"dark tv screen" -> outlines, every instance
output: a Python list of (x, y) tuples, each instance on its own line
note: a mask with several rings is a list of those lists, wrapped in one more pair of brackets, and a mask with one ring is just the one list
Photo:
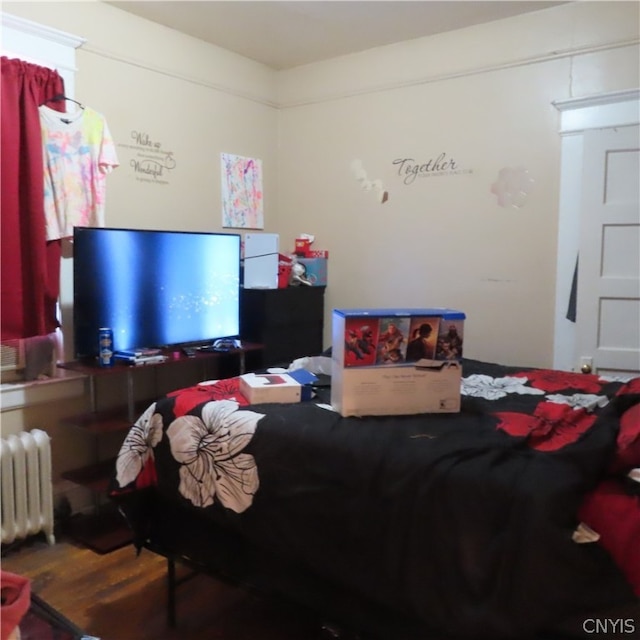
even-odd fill
[(101, 327), (110, 327), (114, 334), (114, 350), (163, 347), (181, 344), (206, 344), (220, 338), (237, 337), (239, 333), (240, 253), (240, 234), (75, 227), (74, 232), (74, 347), (76, 359), (98, 356), (98, 332)]

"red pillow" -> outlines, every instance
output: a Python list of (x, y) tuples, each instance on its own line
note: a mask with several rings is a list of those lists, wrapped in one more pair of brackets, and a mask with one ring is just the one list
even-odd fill
[(579, 513), (579, 518), (600, 535), (599, 543), (608, 551), (627, 578), (637, 596), (640, 597), (640, 495), (631, 495), (626, 492), (620, 481), (608, 480), (600, 483), (584, 500)]
[(620, 419), (620, 427), (617, 438), (617, 446), (611, 466), (610, 471), (617, 474), (621, 473), (625, 475), (633, 468), (640, 467), (640, 402), (629, 407), (622, 415)]

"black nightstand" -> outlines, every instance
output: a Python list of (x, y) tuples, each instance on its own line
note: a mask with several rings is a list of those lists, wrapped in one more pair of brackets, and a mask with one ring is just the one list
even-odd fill
[(324, 303), (325, 287), (298, 286), (279, 289), (241, 289), (241, 336), (243, 340), (263, 344), (261, 367), (278, 366), (286, 366), (293, 360), (301, 357), (319, 355), (323, 349)]

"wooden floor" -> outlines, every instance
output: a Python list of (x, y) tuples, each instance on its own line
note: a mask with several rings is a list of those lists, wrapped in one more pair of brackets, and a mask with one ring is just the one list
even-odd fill
[(31, 590), (87, 633), (103, 640), (314, 640), (331, 635), (321, 632), (321, 622), (307, 612), (283, 603), (261, 598), (203, 575), (196, 576), (178, 587), (177, 627), (171, 630), (166, 623), (166, 560), (146, 550), (137, 557), (131, 545), (108, 554), (100, 555), (63, 538), (52, 547), (37, 538), (7, 550), (3, 548), (2, 569), (31, 578)]

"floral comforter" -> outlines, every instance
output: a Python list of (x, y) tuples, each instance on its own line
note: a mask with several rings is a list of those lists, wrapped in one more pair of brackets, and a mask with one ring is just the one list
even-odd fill
[(148, 528), (131, 498), (149, 490), (202, 515), (203, 519), (230, 530), (337, 584), (345, 585), (371, 602), (417, 620), (428, 630), (467, 637), (516, 638), (544, 629), (566, 615), (632, 601), (640, 592), (640, 379), (625, 381), (547, 370), (521, 369), (467, 360), (463, 361), (462, 411), (458, 414), (355, 418), (343, 418), (319, 401), (280, 405), (247, 405), (235, 379), (215, 381), (171, 393), (151, 404), (132, 426), (120, 450), (110, 490), (111, 498), (125, 507), (142, 545)]

